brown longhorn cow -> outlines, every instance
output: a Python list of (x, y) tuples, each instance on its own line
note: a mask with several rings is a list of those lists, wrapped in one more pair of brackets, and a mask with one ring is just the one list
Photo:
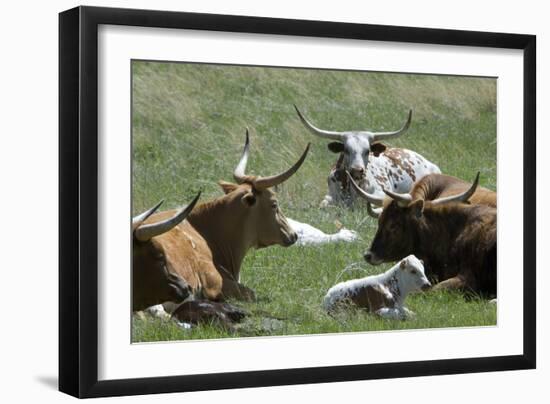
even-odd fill
[[(134, 310), (169, 301), (181, 302), (188, 295), (215, 301), (231, 298), (254, 300), (254, 291), (240, 283), (241, 264), (248, 250), (276, 245), (289, 246), (296, 242), (297, 236), (288, 223), (279, 206), (275, 195), (271, 188), (287, 180), (300, 168), (308, 153), (309, 144), (298, 161), (289, 170), (277, 175), (264, 177), (245, 174), (249, 153), (249, 138), (247, 130), (245, 145), (242, 156), (233, 174), (237, 183), (219, 182), (225, 195), (197, 206), (187, 216), (187, 220), (179, 223), (162, 233), (155, 232), (152, 237), (142, 236), (143, 230), (158, 223), (164, 223), (179, 215), (172, 211), (153, 214), (158, 206), (142, 215), (141, 226), (134, 227), (133, 258), (134, 292), (133, 305)], [(137, 279), (143, 279), (146, 285), (156, 285), (147, 296), (135, 292)]]
[[(416, 186), (410, 194), (399, 194), (385, 190), (389, 197), (383, 204), (383, 209), (379, 217), (378, 228), (370, 247), (363, 257), (372, 265), (399, 260), (412, 253), (424, 261), (427, 275), (435, 278), (440, 282), (433, 289), (449, 288), (466, 290), (491, 296), (496, 294), (497, 232), (496, 234), (497, 214), (496, 208), (483, 204), (470, 204), (464, 203), (475, 195), (480, 173), (469, 188), (460, 194), (451, 196), (447, 195), (433, 200), (415, 199), (411, 196), (420, 193)], [(371, 203), (377, 202), (371, 196), (358, 190), (359, 194)], [(353, 187), (358, 188), (351, 178)]]

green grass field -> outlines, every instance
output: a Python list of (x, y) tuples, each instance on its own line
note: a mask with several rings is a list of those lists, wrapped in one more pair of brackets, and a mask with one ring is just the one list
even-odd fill
[(252, 303), (233, 302), (253, 314), (232, 333), (212, 325), (199, 326), (190, 330), (180, 329), (175, 323), (134, 316), (133, 337), (134, 342), (206, 338), (309, 334), (379, 330), (496, 325), (496, 306), (480, 299), (466, 299), (458, 293), (434, 292), (410, 296), (406, 305), (417, 314), (414, 319), (403, 321), (382, 320), (362, 311), (349, 311), (332, 318), (323, 312), (320, 304), (327, 289), (340, 281), (379, 273), (389, 268), (390, 264), (373, 267), (363, 261), (362, 254), (374, 236), (377, 224), (364, 210), (338, 208), (318, 209), (319, 204), (327, 190), (326, 177), (337, 156), (326, 149), (328, 141), (312, 136), (302, 125), (293, 108), (294, 103), (320, 128), (335, 130), (395, 130), (404, 123), (409, 107), (414, 111), (411, 127), (403, 137), (387, 142), (392, 146), (408, 148), (418, 152), (438, 165), (444, 173), (470, 180), (481, 170), (481, 185), (496, 190), (496, 79), (360, 72), (329, 71), (143, 62), (133, 61), (133, 214), (141, 212), (165, 198), (164, 208), (173, 208), (186, 203), (202, 188), (204, 201), (223, 195), (216, 182), (221, 179), (232, 182), (232, 172), (241, 155), (246, 125), (251, 129), (251, 155), (247, 172), (262, 175), (277, 173), (294, 163), (308, 142), (312, 143), (310, 154), (297, 174), (278, 189), (279, 202), (285, 215), (332, 233), (336, 231), (335, 220), (358, 232), (362, 240), (352, 244), (334, 244), (315, 247), (273, 247), (249, 252), (241, 269), (241, 282), (255, 290), (259, 301)]

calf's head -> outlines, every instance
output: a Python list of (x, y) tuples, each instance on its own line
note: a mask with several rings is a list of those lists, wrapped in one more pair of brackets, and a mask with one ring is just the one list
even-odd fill
[(133, 218), (132, 223), (133, 244), (132, 285), (132, 297), (133, 311), (142, 310), (153, 305), (169, 301), (181, 301), (188, 297), (190, 291), (187, 284), (179, 277), (171, 272), (167, 265), (163, 244), (154, 238), (169, 231), (185, 219), (193, 209), (200, 196), (200, 192), (190, 204), (180, 210), (169, 218), (153, 223), (144, 223), (160, 206), (163, 201), (145, 212)]
[(415, 291), (428, 289), (432, 286), (425, 274), (423, 261), (418, 259), (416, 256), (411, 254), (399, 262), (398, 269), (395, 274), (400, 286), (401, 292), (405, 294)]
[(294, 165), (284, 172), (276, 175), (266, 177), (249, 175), (245, 173), (249, 155), (249, 135), (247, 129), (246, 140), (242, 156), (233, 174), (236, 184), (224, 182), (220, 182), (220, 185), (229, 198), (229, 204), (237, 225), (243, 228), (249, 245), (258, 248), (274, 245), (290, 246), (297, 241), (298, 236), (290, 226), (280, 208), (275, 193), (270, 189), (288, 180), (300, 167), (306, 158), (310, 145), (309, 143), (298, 161)]
[(412, 116), (412, 110), (409, 111), (408, 119), (401, 129), (396, 131), (388, 132), (354, 131), (337, 132), (333, 131), (323, 130), (316, 127), (295, 107), (298, 115), (304, 126), (314, 134), (320, 137), (335, 141), (328, 144), (329, 150), (335, 153), (343, 153), (343, 165), (345, 170), (349, 171), (354, 179), (359, 180), (365, 176), (367, 166), (370, 153), (377, 156), (385, 150), (387, 146), (378, 142), (397, 137), (406, 132), (410, 125)]
[(372, 265), (377, 265), (384, 262), (395, 261), (415, 252), (419, 238), (419, 232), (426, 228), (425, 213), (432, 209), (437, 209), (437, 206), (451, 203), (466, 202), (475, 193), (479, 180), (479, 171), (475, 180), (469, 189), (462, 193), (429, 201), (421, 199), (413, 200), (411, 194), (401, 194), (383, 189), (388, 197), (384, 199), (370, 194), (360, 188), (350, 176), (350, 181), (353, 187), (359, 195), (370, 203), (380, 207), (375, 210), (371, 210), (372, 214), (378, 216), (378, 228), (370, 247), (364, 255), (365, 260)]

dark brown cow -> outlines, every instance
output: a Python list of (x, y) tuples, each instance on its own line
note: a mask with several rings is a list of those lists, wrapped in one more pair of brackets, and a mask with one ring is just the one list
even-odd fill
[(279, 208), (276, 197), (271, 188), (285, 181), (297, 171), (304, 161), (309, 149), (309, 144), (299, 160), (288, 170), (280, 174), (268, 177), (245, 175), (249, 151), (249, 138), (247, 130), (245, 147), (240, 161), (233, 174), (237, 183), (219, 182), (226, 195), (197, 206), (187, 217), (187, 221), (178, 224), (163, 233), (155, 233), (153, 237), (138, 237), (147, 226), (163, 223), (176, 215), (174, 210), (155, 214), (148, 210), (142, 225), (134, 230), (134, 246), (133, 261), (134, 289), (142, 287), (135, 285), (137, 279), (145, 285), (151, 285), (150, 293), (145, 296), (134, 292), (134, 310), (169, 301), (181, 302), (188, 294), (195, 298), (219, 301), (228, 298), (254, 300), (254, 292), (240, 283), (240, 266), (249, 248), (259, 248), (275, 245), (289, 246), (296, 242), (297, 237)]
[[(365, 254), (366, 261), (375, 266), (383, 262), (396, 261), (410, 254), (414, 254), (425, 262), (427, 274), (441, 281), (434, 289), (451, 288), (463, 289), (488, 295), (496, 295), (496, 269), (497, 239), (496, 226), (497, 216), (495, 208), (488, 205), (459, 203), (468, 200), (476, 191), (479, 174), (471, 188), (461, 194), (432, 200), (417, 199), (413, 200), (410, 194), (398, 194), (385, 190), (390, 199), (385, 203), (379, 218), (378, 229), (369, 249)], [(366, 197), (364, 190), (360, 195)]]

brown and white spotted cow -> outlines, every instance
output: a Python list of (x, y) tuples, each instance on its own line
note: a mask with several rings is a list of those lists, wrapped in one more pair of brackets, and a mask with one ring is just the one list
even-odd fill
[(417, 153), (408, 149), (388, 147), (380, 142), (397, 137), (406, 132), (410, 125), (412, 117), (412, 110), (409, 111), (408, 119), (400, 130), (388, 132), (354, 131), (335, 132), (317, 128), (294, 106), (301, 121), (308, 130), (319, 137), (335, 141), (328, 144), (329, 151), (340, 154), (336, 164), (332, 169), (328, 178), (328, 192), (320, 206), (326, 206), (334, 204), (343, 204), (350, 207), (355, 201), (358, 196), (347, 180), (346, 171), (348, 171), (361, 188), (370, 194), (380, 197), (384, 196), (383, 188), (402, 193), (409, 192), (415, 182), (426, 175), (432, 173), (440, 173), (440, 169), (436, 165)]
[[(288, 170), (277, 175), (262, 177), (245, 174), (249, 151), (248, 130), (243, 154), (233, 174), (237, 183), (219, 182), (225, 196), (197, 205), (189, 214), (189, 208), (177, 213), (173, 211), (154, 213), (158, 205), (138, 217), (133, 228), (133, 310), (139, 310), (168, 301), (180, 303), (187, 298), (221, 301), (227, 298), (253, 300), (255, 296), (253, 291), (240, 283), (241, 264), (248, 250), (252, 248), (261, 248), (274, 245), (289, 246), (297, 242), (297, 234), (290, 226), (280, 208), (276, 197), (271, 188), (287, 180), (300, 168), (308, 153), (309, 144), (298, 161)], [(206, 311), (216, 310), (217, 306), (204, 305)], [(185, 313), (178, 309), (178, 318), (185, 318)], [(201, 305), (193, 305), (192, 310), (201, 310)], [(196, 313), (189, 316), (196, 321)], [(181, 221), (186, 216), (187, 221)]]

